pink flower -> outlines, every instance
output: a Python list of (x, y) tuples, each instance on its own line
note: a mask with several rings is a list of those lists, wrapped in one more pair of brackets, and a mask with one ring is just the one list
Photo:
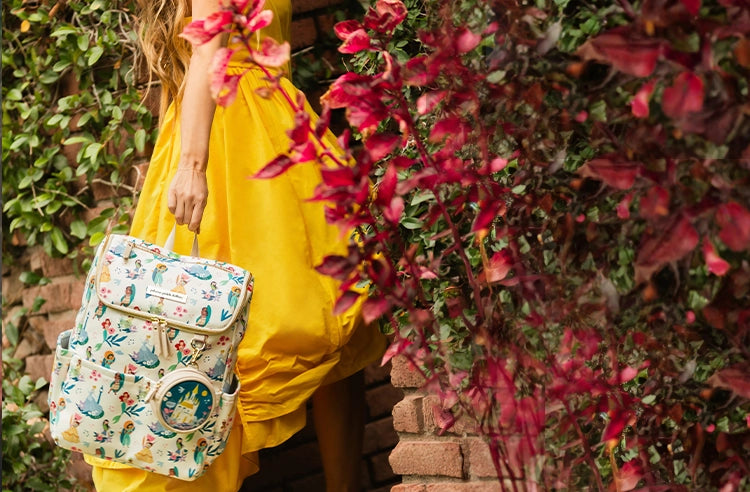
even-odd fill
[(97, 381), (100, 379), (101, 375), (100, 373), (95, 370), (93, 370), (90, 375), (90, 379)]

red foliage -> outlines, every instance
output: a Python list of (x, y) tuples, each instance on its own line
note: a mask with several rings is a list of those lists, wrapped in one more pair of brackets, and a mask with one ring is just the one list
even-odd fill
[[(393, 341), (382, 361), (401, 354), (426, 376), (425, 389), (441, 397), (434, 418), (444, 432), (465, 414), (488, 440), (499, 478), (530, 489), (544, 485), (556, 489), (590, 487), (632, 490), (641, 485), (653, 491), (685, 482), (674, 470), (687, 469), (697, 486), (738, 487), (749, 464), (741, 455), (748, 425), (738, 431), (736, 419), (748, 406), (750, 251), (750, 130), (739, 108), (746, 104), (750, 4), (726, 1), (710, 6), (695, 0), (646, 0), (635, 7), (626, 1), (596, 12), (618, 26), (591, 35), (570, 54), (558, 48), (575, 30), (566, 26), (573, 12), (547, 12), (515, 1), (478, 1), (470, 16), (459, 2), (426, 2), (429, 24), (407, 40), (422, 50), (408, 58), (392, 54), (394, 39), (409, 15), (400, 0), (377, 0), (361, 21), (344, 21), (334, 27), (344, 53), (354, 53), (367, 69), (338, 77), (324, 97), (325, 114), (313, 128), (301, 99), (282, 93), (297, 114), (287, 153), (268, 164), (256, 177), (271, 178), (298, 164), (317, 159), (323, 178), (312, 199), (327, 202), (326, 220), (358, 235), (346, 255), (327, 257), (316, 269), (343, 282), (335, 313), (341, 313), (361, 299), (354, 286), (366, 280), (372, 287), (361, 308), (366, 322), (383, 319), (393, 328)], [(362, 135), (362, 147), (352, 151), (346, 134), (337, 150), (322, 144), (330, 109), (344, 108), (350, 125)], [(257, 63), (285, 62), (289, 49), (269, 44), (268, 49), (250, 53)], [(734, 434), (704, 432), (703, 424), (721, 413), (732, 422)], [(231, 91), (232, 79), (217, 77), (211, 88), (220, 96)], [(266, 22), (261, 0), (252, 4), (253, 28)], [(279, 90), (277, 74), (267, 71), (269, 90)], [(201, 41), (206, 26), (194, 25), (192, 37)], [(478, 10), (486, 13), (485, 22), (469, 21)], [(602, 469), (601, 454), (608, 454), (609, 469)], [(719, 399), (724, 391), (737, 399)]]

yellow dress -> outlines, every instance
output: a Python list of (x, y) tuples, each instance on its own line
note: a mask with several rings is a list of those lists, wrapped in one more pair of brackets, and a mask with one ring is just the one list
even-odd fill
[[(254, 451), (282, 443), (305, 425), (305, 403), (319, 386), (347, 377), (382, 356), (386, 341), (376, 326), (364, 325), (356, 307), (339, 317), (331, 313), (339, 293), (337, 282), (313, 270), (327, 254), (345, 253), (348, 239), (325, 221), (323, 203), (306, 202), (321, 179), (316, 164), (299, 164), (283, 175), (266, 181), (249, 178), (289, 146), (286, 131), (293, 127), (294, 114), (279, 92), (264, 100), (255, 90), (267, 85), (259, 68), (248, 71), (239, 82), (237, 99), (228, 108), (217, 107), (211, 129), (207, 175), (209, 194), (199, 237), (200, 256), (234, 263), (254, 273), (255, 283), (248, 328), (239, 349), (237, 367), (241, 382), (237, 422), (225, 451), (198, 481), (184, 482), (87, 457), (94, 466), (94, 477), (98, 490), (199, 490), (202, 483), (215, 490), (236, 490), (244, 477), (258, 470)], [(130, 234), (163, 245), (175, 221), (166, 206), (168, 186), (177, 167), (180, 153), (179, 124), (172, 106), (165, 115), (133, 221)], [(266, 7), (274, 11), (274, 21), (257, 37), (270, 36), (280, 41), (289, 39), (291, 11), (290, 0), (267, 0)], [(189, 253), (192, 235), (184, 226), (178, 230), (175, 252)], [(228, 67), (230, 74), (240, 74), (248, 67), (235, 60)], [(292, 97), (299, 91), (285, 78), (281, 84)], [(326, 137), (331, 146), (337, 145), (333, 134)]]

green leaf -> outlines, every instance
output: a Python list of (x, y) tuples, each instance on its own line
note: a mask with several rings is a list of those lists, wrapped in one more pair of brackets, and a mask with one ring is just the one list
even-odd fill
[(102, 143), (94, 142), (87, 146), (83, 154), (83, 158), (88, 158), (94, 161), (103, 147)]
[(55, 246), (55, 249), (64, 255), (69, 252), (69, 248), (67, 243), (63, 235), (61, 230), (58, 228), (56, 228), (51, 231), (50, 236), (54, 246)]
[(141, 128), (141, 129), (137, 130), (134, 136), (134, 143), (136, 148), (138, 152), (143, 152), (145, 148), (146, 134), (145, 130)]
[(25, 284), (30, 285), (34, 285), (38, 284), (42, 277), (42, 276), (32, 271), (23, 271), (19, 276), (19, 280)]
[(94, 46), (89, 52), (88, 61), (87, 59), (88, 66), (93, 66), (101, 57), (104, 52), (103, 48), (99, 46)]
[(82, 220), (78, 219), (71, 223), (71, 234), (75, 237), (82, 239), (86, 237), (87, 231), (87, 226)]
[[(16, 347), (18, 343), (19, 332), (17, 326), (13, 323), (4, 323), (3, 332), (8, 339), (12, 347)], [(5, 355), (3, 355), (3, 364), (5, 364)]]
[(105, 235), (103, 232), (96, 232), (91, 235), (91, 236), (89, 240), (89, 245), (92, 246), (97, 246), (104, 239)]
[(79, 136), (70, 137), (63, 141), (63, 145), (70, 145), (78, 143), (85, 143), (92, 142), (92, 137), (79, 135)]
[(13, 88), (8, 91), (5, 96), (4, 96), (6, 100), (13, 101), (18, 101), (22, 100), (22, 93), (19, 89), (15, 88)]
[(84, 52), (88, 50), (89, 44), (89, 39), (87, 35), (79, 35), (77, 39), (77, 45), (80, 51)]

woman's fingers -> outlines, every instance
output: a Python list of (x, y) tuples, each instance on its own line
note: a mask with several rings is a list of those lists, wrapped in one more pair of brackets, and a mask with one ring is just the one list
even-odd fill
[(187, 224), (189, 229), (194, 232), (199, 230), (200, 225), (207, 202), (207, 197), (208, 193), (206, 176), (204, 172), (190, 169), (178, 169), (170, 185), (167, 203), (169, 210), (174, 214), (176, 223), (180, 225)]

